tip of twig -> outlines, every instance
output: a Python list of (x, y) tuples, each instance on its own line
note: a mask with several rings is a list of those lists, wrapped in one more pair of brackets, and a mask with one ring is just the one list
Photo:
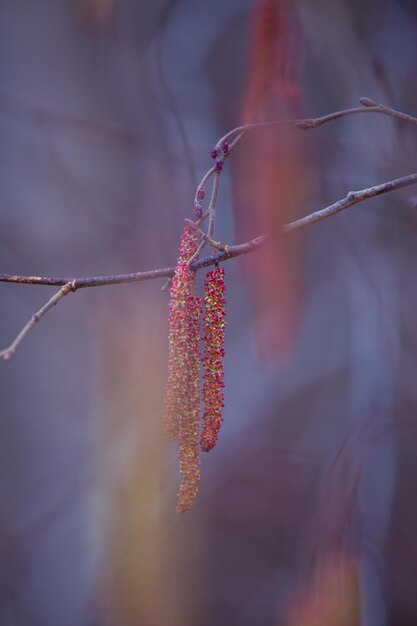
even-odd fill
[(376, 102), (373, 100), (367, 97), (363, 97), (359, 99), (360, 104), (361, 104), (366, 107), (371, 107), (378, 106)]

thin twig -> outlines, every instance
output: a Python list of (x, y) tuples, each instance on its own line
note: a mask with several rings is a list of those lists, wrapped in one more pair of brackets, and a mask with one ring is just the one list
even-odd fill
[[(198, 226), (196, 223), (191, 220), (186, 218), (184, 221), (189, 225), (195, 230), (196, 230), (201, 238), (212, 247), (220, 251), (224, 251), (225, 247), (221, 242), (218, 242), (213, 239), (202, 230)], [(194, 259), (193, 256), (190, 265)]]
[[(136, 282), (166, 277), (171, 278), (175, 272), (175, 267), (168, 267), (142, 272), (114, 275), (78, 278), (72, 279), (67, 278), (23, 276), (4, 274), (0, 275), (0, 282), (23, 284), (58, 286), (62, 285), (61, 289), (36, 313), (32, 317), (13, 342), (10, 347), (0, 352), (0, 358), (8, 360), (13, 356), (21, 342), (34, 325), (64, 296), (79, 289)], [(322, 221), (353, 205), (373, 197), (399, 189), (417, 183), (417, 172), (388, 182), (358, 191), (351, 191), (342, 199), (329, 206), (283, 226), (282, 229), (284, 234), (290, 234)], [(194, 271), (249, 253), (260, 247), (266, 241), (266, 235), (261, 235), (243, 244), (228, 246), (223, 246), (224, 250), (216, 254), (195, 261), (190, 265)], [(210, 241), (210, 245), (214, 243), (218, 247), (218, 242)]]
[(236, 134), (240, 134), (239, 138), (249, 131), (264, 127), (279, 126), (294, 126), (301, 130), (309, 130), (320, 126), (327, 123), (350, 115), (366, 113), (375, 113), (389, 116), (408, 123), (417, 127), (417, 118), (413, 116), (392, 109), (376, 102), (368, 98), (360, 98), (361, 107), (354, 107), (331, 113), (321, 117), (301, 119), (278, 120), (241, 125), (230, 131), (219, 140), (215, 147), (218, 148)]
[(202, 251), (205, 247), (207, 242), (207, 235), (203, 232), (205, 231), (201, 231), (203, 239), (202, 240), (198, 246), (196, 251), (192, 256), (187, 263), (188, 266), (190, 266), (199, 258)]
[(209, 218), (208, 235), (211, 239), (213, 237), (215, 221), (215, 210), (220, 182), (220, 178), (221, 172), (217, 171), (215, 176), (213, 184), (212, 193), (208, 210)]
[[(0, 274), (0, 282), (24, 284), (54, 286), (61, 286), (71, 283), (74, 291), (85, 288), (131, 283), (163, 278), (171, 278), (175, 272), (175, 267), (167, 267), (147, 271), (122, 274), (75, 278), (63, 277), (45, 277), (22, 275)], [(327, 207), (307, 215), (282, 227), (284, 233), (292, 233), (322, 221), (355, 204), (373, 197), (412, 185), (417, 183), (417, 173), (416, 173), (361, 190), (349, 192), (344, 198)], [(195, 271), (208, 266), (247, 253), (253, 249), (252, 241), (258, 241), (259, 237), (241, 245), (228, 246), (228, 251), (218, 255), (212, 255), (199, 260), (192, 263), (191, 268)]]
[(328, 218), (353, 205), (376, 196), (408, 186), (412, 185), (417, 183), (417, 173), (415, 173), (358, 191), (350, 191), (344, 198), (325, 208), (310, 214), (298, 220), (283, 226), (284, 233), (290, 233), (301, 230), (313, 224), (315, 224)]
[[(23, 276), (4, 274), (0, 276), (0, 282), (37, 285), (61, 286), (60, 290), (36, 313), (32, 317), (9, 347), (0, 352), (0, 358), (7, 360), (12, 358), (20, 344), (31, 329), (48, 311), (70, 292), (83, 288), (130, 283), (165, 277), (171, 278), (175, 272), (175, 266), (148, 271), (124, 274), (69, 279), (69, 278)], [(198, 229), (202, 238), (197, 255), (191, 259), (190, 266), (194, 271), (253, 251), (264, 243), (266, 235), (262, 235), (246, 243), (233, 246), (224, 246), (213, 239), (215, 216), (215, 208), (219, 186), (221, 170), (217, 164), (210, 168), (201, 181), (197, 189), (195, 201), (197, 203), (199, 191), (202, 190), (210, 177), (215, 174), (210, 202), (207, 210), (195, 223), (196, 228), (209, 217), (208, 234)], [(291, 120), (283, 120), (244, 125), (234, 129), (221, 138), (216, 145), (219, 155), (218, 162), (222, 164), (235, 146), (249, 130), (276, 125), (292, 125), (299, 129), (306, 130), (318, 127), (328, 122), (350, 115), (360, 113), (380, 113), (417, 126), (417, 118), (377, 103), (368, 98), (360, 98), (361, 106), (336, 112), (318, 118)], [(308, 215), (282, 227), (283, 233), (290, 234), (326, 219), (355, 204), (370, 198), (417, 183), (417, 173), (384, 183), (358, 191), (349, 192), (346, 197), (325, 208)], [(201, 259), (197, 257), (207, 242), (211, 245), (213, 253), (216, 248), (220, 252)], [(223, 151), (224, 143), (228, 142), (228, 152)]]
[(210, 177), (216, 172), (216, 167), (214, 164), (205, 174), (201, 180), (197, 188), (194, 199), (194, 205), (199, 204), (200, 200), (198, 196), (198, 195), (200, 191), (205, 192), (205, 186)]
[(76, 290), (74, 287), (73, 282), (68, 282), (51, 298), (44, 304), (40, 310), (33, 314), (31, 318), (8, 348), (0, 351), (0, 358), (6, 360), (10, 360), (14, 355), (20, 344), (36, 323), (54, 306), (65, 296), (72, 291)]
[[(206, 172), (196, 190), (194, 201), (194, 206), (202, 209), (201, 203), (205, 194), (205, 186), (210, 177), (215, 173), (220, 174), (221, 172), (216, 165), (219, 163), (221, 168), (224, 163), (240, 140), (244, 135), (244, 131), (235, 137), (228, 145), (228, 150), (225, 154), (222, 149), (222, 144), (217, 144), (216, 149), (218, 153), (218, 157), (215, 165), (214, 165)], [(209, 207), (196, 222), (198, 226), (203, 223), (211, 213), (210, 206)], [(214, 182), (210, 204), (211, 206), (213, 200)], [(215, 204), (217, 197), (217, 188), (214, 202)], [(203, 194), (203, 198), (199, 198), (201, 193)]]

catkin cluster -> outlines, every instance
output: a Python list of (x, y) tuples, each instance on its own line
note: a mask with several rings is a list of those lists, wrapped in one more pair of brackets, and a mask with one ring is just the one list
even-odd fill
[[(167, 435), (178, 442), (180, 471), (182, 479), (178, 495), (177, 511), (182, 513), (190, 509), (197, 495), (200, 478), (199, 448), (207, 452), (215, 445), (222, 420), (224, 376), (223, 370), (225, 315), (225, 297), (224, 270), (218, 267), (208, 272), (205, 280), (204, 307), (195, 292), (195, 274), (187, 263), (197, 249), (197, 235), (193, 228), (186, 224), (181, 238), (178, 261), (170, 292), (169, 317), (169, 345), (168, 378), (165, 402), (164, 428)], [(200, 374), (202, 370), (202, 423), (200, 426)], [(205, 347), (200, 350), (201, 340)]]

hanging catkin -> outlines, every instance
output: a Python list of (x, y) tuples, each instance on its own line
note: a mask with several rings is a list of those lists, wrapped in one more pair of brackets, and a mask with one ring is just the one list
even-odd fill
[(200, 443), (202, 451), (208, 451), (213, 448), (216, 443), (222, 420), (222, 412), (224, 405), (223, 389), (224, 385), (224, 376), (223, 361), (224, 357), (225, 307), (225, 294), (224, 269), (217, 266), (214, 270), (207, 272), (205, 283), (204, 304), (204, 319), (203, 326), (204, 338), (203, 377), (203, 404), (204, 408), (201, 439)]
[(197, 494), (200, 477), (199, 456), (199, 405), (200, 333), (201, 301), (195, 294), (195, 275), (188, 265), (188, 261), (196, 251), (197, 237), (193, 229), (186, 225), (181, 238), (178, 261), (170, 292), (169, 317), (169, 346), (168, 379), (166, 392), (164, 425), (165, 431), (171, 439), (178, 440), (179, 448), (179, 461), (182, 480), (178, 495), (177, 512), (184, 512), (190, 509)]

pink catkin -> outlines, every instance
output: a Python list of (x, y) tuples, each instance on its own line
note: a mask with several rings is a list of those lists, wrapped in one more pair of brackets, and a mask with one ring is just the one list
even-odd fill
[(197, 235), (191, 227), (186, 226), (182, 235), (179, 250), (180, 254), (170, 293), (169, 318), (169, 345), (168, 380), (166, 394), (164, 426), (166, 434), (179, 443), (179, 458), (182, 481), (178, 495), (177, 512), (184, 512), (190, 509), (197, 494), (200, 477), (199, 454), (199, 380), (200, 354), (199, 350), (200, 334), (199, 326), (201, 313), (201, 301), (195, 295), (195, 275), (186, 263), (195, 252), (197, 247)]
[(184, 513), (190, 509), (197, 495), (200, 478), (199, 443), (199, 384), (200, 350), (199, 346), (200, 338), (199, 328), (201, 313), (201, 302), (199, 298), (195, 297), (189, 305), (189, 324), (188, 363), (188, 370), (185, 380), (185, 390), (184, 409), (180, 418), (178, 443), (179, 441), (179, 461), (182, 478), (177, 501), (177, 512)]
[(179, 250), (179, 257), (170, 292), (169, 315), (168, 346), (169, 353), (168, 362), (168, 377), (165, 401), (164, 430), (168, 437), (174, 440), (178, 440), (180, 420), (186, 398), (186, 387), (185, 383), (189, 370), (189, 345), (192, 328), (190, 321), (194, 300), (195, 274), (187, 267), (187, 262), (197, 249), (197, 235), (190, 226), (186, 225), (181, 238)]
[(224, 376), (223, 361), (224, 357), (225, 307), (225, 294), (224, 269), (217, 266), (214, 270), (207, 272), (205, 283), (204, 310), (204, 335), (205, 349), (203, 363), (204, 368), (203, 381), (203, 400), (204, 408), (202, 430), (200, 444), (202, 450), (207, 452), (215, 446), (222, 421), (222, 412), (224, 405), (223, 389), (224, 385)]

